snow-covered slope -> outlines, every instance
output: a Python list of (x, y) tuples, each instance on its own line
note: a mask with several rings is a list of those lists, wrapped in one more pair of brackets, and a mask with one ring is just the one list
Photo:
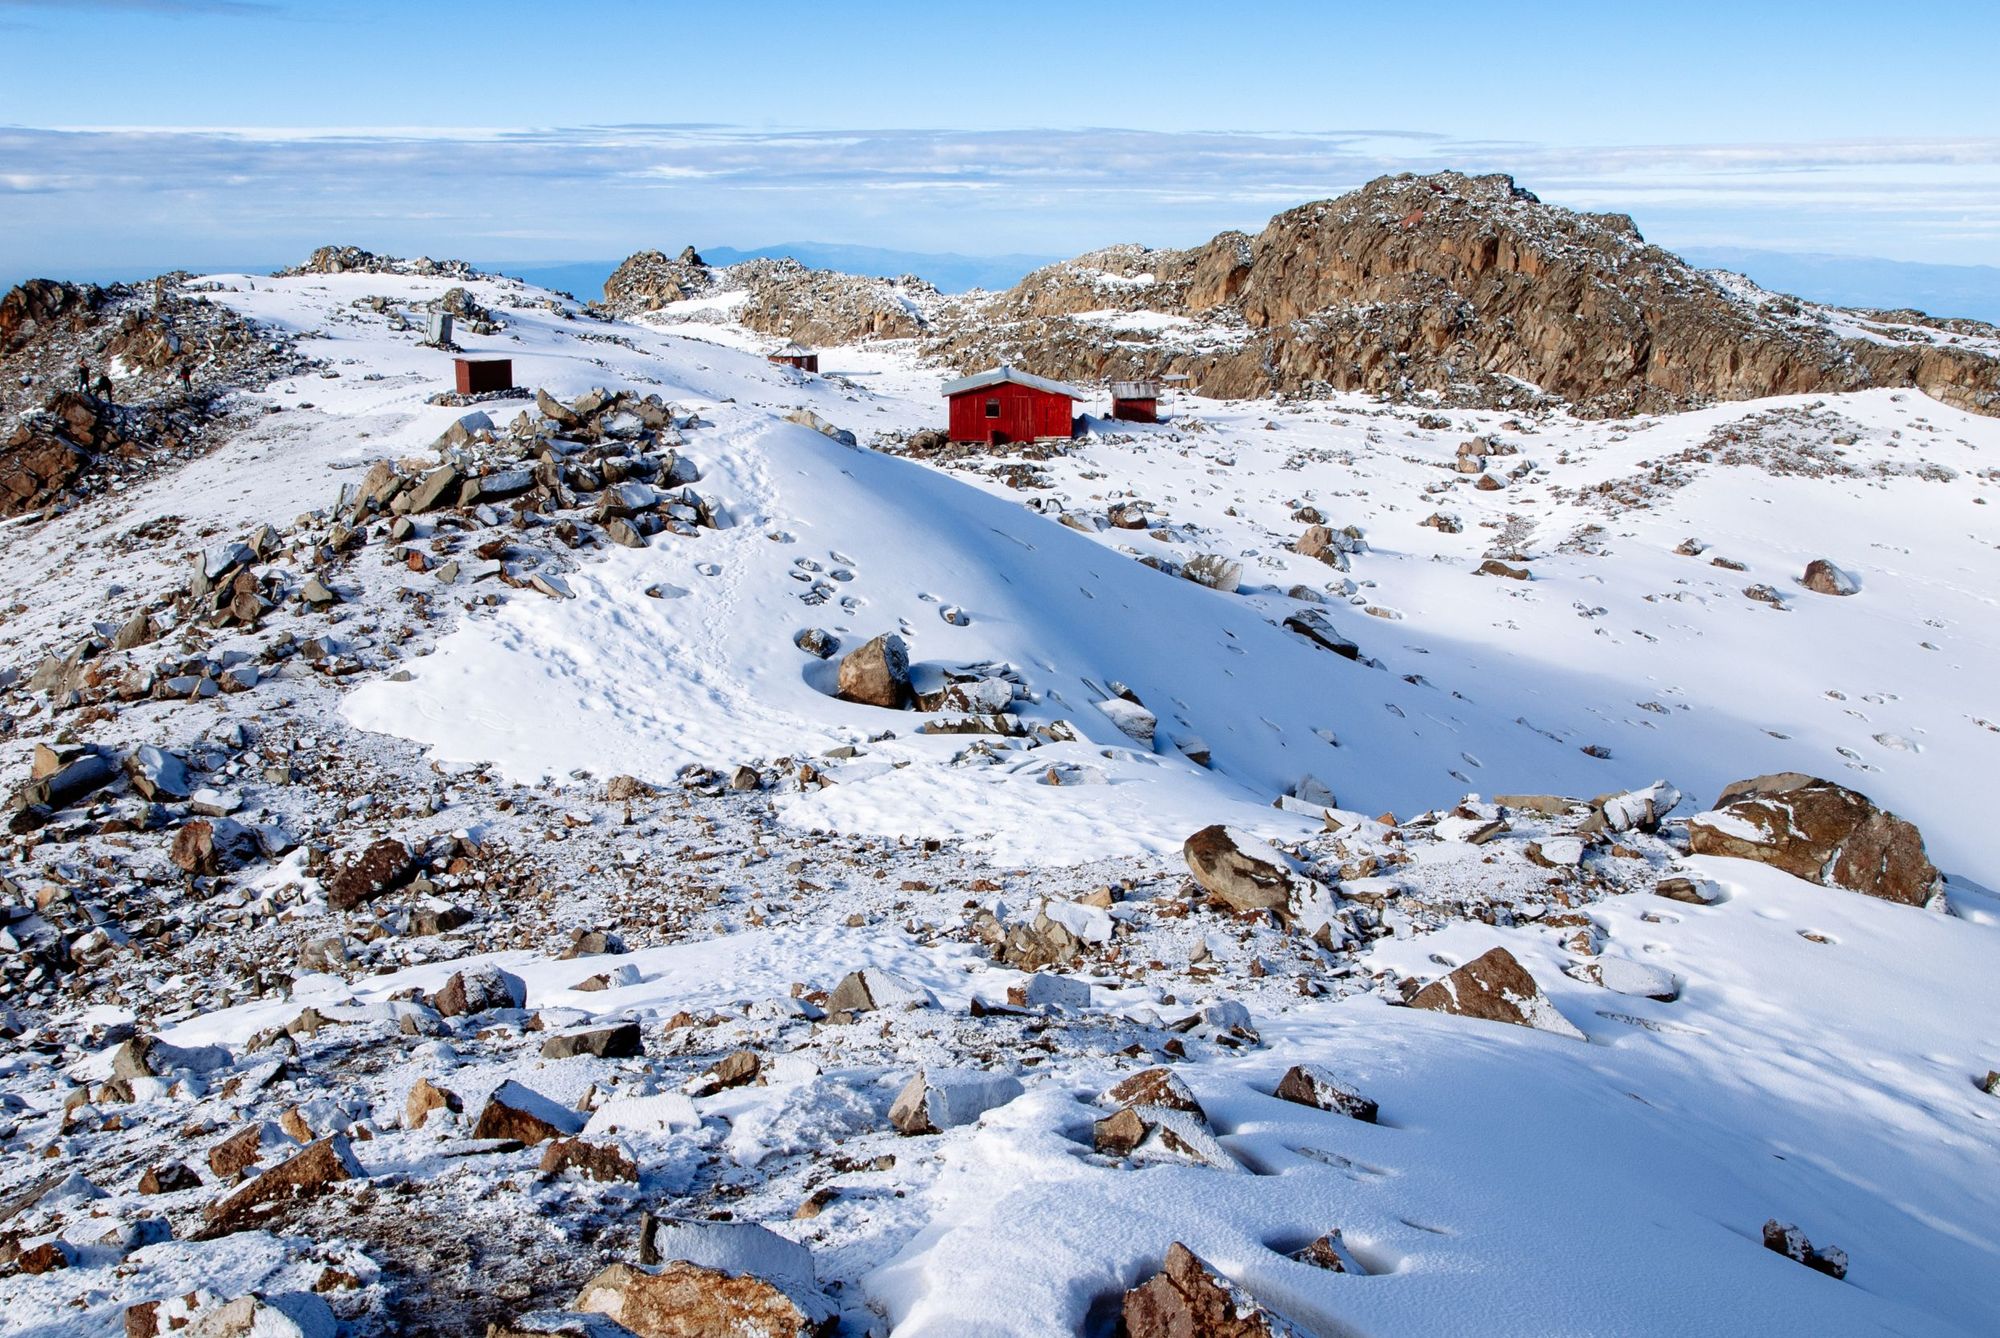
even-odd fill
[[(336, 553), (328, 507), (377, 460), (435, 466), (440, 435), (476, 409), (505, 427), (531, 400), (432, 404), (449, 364), (363, 298), (413, 310), (462, 280), (373, 273), (204, 279), (216, 301), (294, 333), (319, 372), (239, 397), (254, 425), (206, 456), (61, 515), (0, 526), (5, 779), (27, 780), (33, 743), (158, 744), (186, 755), (207, 797), (143, 801), (126, 780), (17, 832), (10, 872), (0, 1188), (24, 1250), (55, 1239), (67, 1266), (0, 1279), (0, 1332), (114, 1334), (134, 1301), (321, 1287), (353, 1334), (482, 1323), (568, 1298), (629, 1245), (640, 1211), (758, 1221), (811, 1246), (846, 1335), (1110, 1334), (1120, 1300), (1178, 1241), (1309, 1333), (1985, 1333), (1999, 1328), (2000, 1153), (1991, 1095), (2000, 850), (1983, 783), (2000, 765), (1995, 589), (2000, 426), (1909, 392), (1767, 400), (1616, 423), (1386, 407), (1356, 395), (1293, 403), (1180, 400), (1155, 427), (1106, 422), (1049, 459), (939, 453), (915, 434), (943, 421), (939, 371), (896, 341), (822, 350), (820, 377), (771, 366), (721, 294), (632, 323), (598, 321), (506, 279), (462, 282), (501, 327), (461, 341), (564, 402), (595, 388), (660, 396), (715, 526), (616, 547), (580, 505), (562, 521), (491, 507), (376, 518)], [(1603, 795), (1669, 777), (1702, 809), (1728, 781), (1785, 769), (1829, 776), (1916, 823), (1949, 888), (1931, 912), (1687, 852), (1683, 826), (1608, 832), (1540, 800), (1497, 808), (1467, 796)], [(278, 602), (253, 628), (174, 621), (157, 641), (84, 659), (105, 674), (192, 653), (264, 668), (250, 690), (59, 699), (30, 676), (187, 581), (190, 554), (278, 526), (280, 587), (323, 574), (339, 603)], [(814, 627), (851, 648), (897, 632), (924, 686), (952, 672), (1010, 683), (1013, 733), (923, 733), (939, 717), (836, 698), (837, 665), (794, 644)], [(1340, 901), (1318, 943), (1262, 915), (1221, 912), (1188, 883), (1182, 840), (1216, 822), (1276, 840)], [(191, 1240), (232, 1178), (208, 1151), (247, 1120), (266, 1170), (298, 1148), (293, 1112), (313, 1136), (347, 1135), (360, 1173), (254, 1230)], [(508, 1080), (594, 1116), (582, 1136), (630, 1156), (633, 1179), (589, 1180), (476, 1130), (483, 1103)], [(1153, 1064), (1178, 1071), (1204, 1109), (1197, 1156), (1094, 1148), (1103, 1090)], [(1391, 1005), (1496, 945), (1510, 949), (1575, 1036)], [(888, 1111), (911, 1075), (969, 1068), (1019, 1079), (1024, 1092), (943, 1133), (899, 1136)], [(420, 855), (423, 879), (333, 910), (335, 873), (389, 835)], [(175, 835), (214, 809), (260, 833), (240, 868), (170, 862)], [(1374, 1124), (1271, 1097), (1298, 1063), (1328, 1068), (1381, 1105)], [(1849, 1254), (1844, 1285), (1762, 1247), (1774, 1216)], [(114, 1047), (136, 1030), (215, 1064), (115, 1079)], [(631, 1021), (643, 1056), (545, 1058), (545, 1039)], [(440, 1008), (451, 978), (498, 965), (522, 991), (461, 1014)], [(834, 986), (861, 969), (908, 1004), (847, 1015)], [(1336, 1227), (1354, 1268), (1334, 1274), (1289, 1256)], [(1343, 537), (1345, 569), (1293, 549), (1316, 515)], [(1350, 660), (1281, 625), (1308, 612), (1359, 646)], [(1202, 555), (1242, 564), (1234, 591), (1172, 574)], [(463, 1109), (404, 1116), (418, 1078), (448, 1088)], [(1809, 560), (1829, 559), (1858, 589), (1822, 595), (1799, 583)], [(1668, 875), (1713, 881), (1712, 905), (1654, 895)], [(186, 1188), (139, 1193), (141, 1170), (193, 1166)], [(709, 1071), (735, 1052), (756, 1057), (755, 1081), (729, 1086)], [(802, 409), (860, 438), (853, 446), (788, 417)], [(1139, 702), (1158, 723), (1151, 745), (1126, 731)], [(1010, 988), (1061, 997), (1009, 1011)]]

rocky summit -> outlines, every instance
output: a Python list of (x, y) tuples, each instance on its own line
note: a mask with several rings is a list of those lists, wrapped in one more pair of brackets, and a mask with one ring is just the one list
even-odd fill
[[(173, 274), (139, 285), (23, 284), (0, 315), (0, 1334), (165, 1338), (1224, 1336), (1999, 1332), (2000, 1098), (2000, 841), (1985, 780), (2000, 764), (1992, 621), (2000, 434), (1981, 329), (1797, 304), (1679, 264), (1619, 219), (1551, 210), (1503, 178), (1392, 178), (1186, 253), (1111, 247), (986, 295), (661, 249), (633, 256), (593, 304), (467, 264), (329, 244), (279, 274)], [(1071, 434), (996, 446), (948, 425), (956, 372), (1004, 357), (1035, 378), (1072, 377)], [(1115, 417), (1107, 374), (1183, 369), (1147, 422)], [(455, 358), (508, 363), (461, 392)]]
[[(741, 318), (751, 329), (818, 342), (917, 338), (927, 355), (968, 373), (1007, 362), (1071, 381), (1185, 375), (1200, 393), (1217, 399), (1362, 391), (1399, 401), (1514, 409), (1555, 401), (1586, 417), (1621, 417), (1781, 395), (1914, 387), (1957, 409), (2000, 414), (2000, 330), (1976, 322), (1932, 319), (1916, 312), (1846, 312), (1763, 291), (1735, 274), (1699, 270), (1645, 239), (1626, 215), (1582, 213), (1545, 204), (1508, 176), (1443, 173), (1381, 177), (1349, 194), (1281, 212), (1254, 236), (1230, 231), (1188, 251), (1117, 245), (1037, 270), (1008, 291), (946, 299), (910, 283), (809, 271), (791, 262), (760, 262), (694, 287), (679, 277), (648, 288), (617, 276), (606, 294), (621, 311), (670, 293), (692, 296), (712, 282), (748, 290)], [(650, 252), (620, 269), (654, 272), (664, 258)]]

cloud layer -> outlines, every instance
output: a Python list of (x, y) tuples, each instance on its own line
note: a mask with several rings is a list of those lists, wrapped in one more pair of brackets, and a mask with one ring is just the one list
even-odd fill
[(970, 131), (766, 130), (693, 124), (534, 129), (65, 129), (0, 127), (0, 231), (10, 238), (10, 265), (201, 264), (294, 257), (322, 241), (350, 241), (384, 250), (530, 259), (596, 256), (699, 240), (747, 245), (809, 238), (938, 251), (1066, 253), (1120, 239), (1184, 245), (1226, 227), (1254, 228), (1275, 210), (1347, 190), (1384, 171), (1506, 171), (1553, 203), (1632, 213), (1649, 235), (1670, 245), (1741, 245), (1850, 252), (1959, 263), (1988, 260), (2000, 245), (2000, 138), (1786, 144), (1566, 147), (1379, 131), (1282, 134), (1148, 132), (1114, 129)]

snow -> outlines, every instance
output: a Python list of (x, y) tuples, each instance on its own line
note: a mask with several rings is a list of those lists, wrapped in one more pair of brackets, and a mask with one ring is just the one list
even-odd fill
[[(822, 1271), (896, 1336), (1079, 1333), (1180, 1240), (1261, 1301), (1318, 1333), (2000, 1332), (1998, 1107), (1970, 1081), (1997, 1064), (2000, 842), (1984, 780), (1999, 769), (1991, 500), (2000, 424), (1896, 392), (1759, 402), (1617, 424), (1454, 411), (1444, 431), (1357, 396), (1286, 405), (1177, 398), (1172, 422), (1141, 431), (1107, 425), (1017, 489), (970, 463), (946, 470), (866, 448), (883, 434), (938, 424), (944, 376), (900, 344), (824, 350), (821, 378), (772, 367), (720, 297), (611, 327), (523, 305), (472, 351), (515, 358), (517, 382), (572, 396), (598, 384), (660, 394), (701, 417), (684, 448), (728, 528), (581, 555), (551, 586), (451, 612), (404, 679), (359, 675), (327, 733), (509, 780), (566, 787), (579, 807), (618, 773), (669, 786), (682, 767), (808, 761), (832, 783), (747, 796), (714, 845), (761, 844), (747, 806), (766, 805), (796, 849), (917, 851), (933, 837), (995, 884), (895, 900), (860, 869), (813, 914), (787, 919), (775, 874), (732, 863), (763, 900), (716, 875), (714, 916), (619, 957), (564, 960), (497, 932), (382, 970), (298, 974), (290, 989), (148, 1027), (204, 1067), (265, 1062), (242, 1047), (312, 1005), (342, 1025), (393, 1032), (409, 996), (483, 964), (516, 974), (547, 1025), (643, 1021), (651, 1043), (683, 1011), (730, 1037), (813, 1031), (795, 987), (862, 971), (880, 1009), (847, 1029), (879, 1052), (768, 1055), (763, 1083), (692, 1099), (637, 1061), (461, 1061), (446, 1040), (420, 1041), (341, 1098), (373, 1103), (383, 1135), (354, 1145), (365, 1170), (432, 1175), (493, 1093), (642, 1151), (657, 1200), (720, 1161), (745, 1183), (836, 1147), (876, 1153), (891, 1097), (918, 1070), (938, 1078), (942, 1135), (894, 1142), (898, 1163), (814, 1240)], [(1294, 869), (1285, 845), (1324, 831), (1373, 847), (1405, 820), (1485, 793), (1610, 794), (1622, 822), (1672, 808), (1680, 787), (1697, 810), (1730, 780), (1791, 768), (1828, 775), (1916, 822), (1950, 881), (1951, 916), (1877, 902), (1732, 860), (1687, 861), (1726, 894), (1708, 907), (1631, 894), (1589, 904), (1601, 952), (1581, 960), (1528, 918), (1418, 932), (1404, 910), (1326, 994), (1296, 992), (1317, 951), (1204, 909), (1171, 920), (1076, 902), (1071, 882), (1176, 881), (1184, 838), (1221, 822), (1246, 854)], [(293, 378), (245, 401), (268, 412), (221, 449), (76, 517), (68, 549), (34, 526), (0, 527), (12, 588), (37, 594), (7, 635), (70, 638), (101, 611), (104, 587), (185, 575), (187, 555), (317, 506), (372, 459), (418, 457), (465, 409), (431, 405), (439, 357), (348, 304), (371, 293), (432, 298), (455, 281), (349, 275), (216, 280), (221, 301), (296, 331), (337, 376)], [(167, 1241), (110, 1266), (11, 1280), (0, 1332), (104, 1334), (129, 1299), (310, 1289), (317, 1272), (257, 1232), (218, 1248)], [(817, 625), (852, 646), (897, 631), (923, 677), (974, 671), (980, 704), (1077, 731), (1074, 743), (919, 734), (922, 718), (835, 699), (836, 665), (796, 651), (793, 635)], [(1133, 1070), (1119, 1028), (1194, 1019), (1181, 1073), (1211, 1118), (1175, 1130), (1209, 1165), (1161, 1156), (1126, 1168), (1090, 1152), (1091, 1096)], [(1505, 945), (1547, 993), (1542, 1031), (1388, 1006), (1371, 976), (1429, 979)], [(1845, 473), (1692, 462), (1684, 482), (1617, 505), (1606, 494), (1771, 413), (1839, 418)], [(1025, 977), (940, 927), (973, 899), (1058, 921), (1094, 947), (1093, 975)], [(983, 1057), (996, 1071), (950, 1079), (974, 998), (997, 1003), (1014, 984), (1105, 1045)], [(1314, 892), (1307, 923), (1445, 867), (1478, 884), (1490, 847), (1457, 843)], [(1291, 1064), (1323, 1065), (1382, 1106), (1379, 1126), (1274, 1100)], [(1345, 574), (1289, 551), (1303, 503), (1368, 535)], [(1852, 1257), (1845, 1285), (1763, 1250), (1757, 1231), (1773, 1215)], [(415, 1076), (449, 1077), (466, 1113), (403, 1132), (397, 1102)], [(1216, 592), (1141, 565), (1206, 551), (1243, 561), (1242, 594)], [(1459, 441), (1494, 433), (1520, 448), (1491, 462), (1505, 489), (1478, 493), (1450, 471)], [(1276, 624), (1310, 606), (1361, 647), (1359, 662), (1318, 650)], [(167, 513), (188, 525), (168, 556), (120, 556), (114, 538)], [(1330, 1275), (1285, 1256), (1334, 1227), (1365, 1272)], [(1078, 532), (1054, 518), (1137, 501), (1157, 530)], [(1815, 556), (1860, 576), (1857, 595), (1824, 599), (1795, 584)], [(1573, 836), (1546, 836), (1538, 880), (1607, 858)], [(137, 1082), (135, 1113), (203, 1101), (200, 1083)], [(264, 895), (308, 879), (303, 850), (243, 883)], [(1492, 552), (1533, 566), (1531, 583), (1474, 578)], [(783, 419), (801, 408), (857, 434), (859, 450)], [(1478, 800), (1430, 830), (1466, 836), (1490, 822)], [(539, 296), (485, 279), (467, 285), (483, 304)], [(634, 832), (631, 861), (667, 864), (665, 840)], [(1789, 613), (1743, 599), (1752, 581), (1785, 591)], [(532, 1153), (474, 1183), (533, 1179)], [(1166, 738), (1150, 749), (1129, 728), (1143, 710)], [(83, 1015), (106, 1026), (133, 1016), (122, 999)], [(1194, 944), (1236, 974), (1184, 969)], [(1419, 523), (1440, 509), (1465, 522), (1455, 535)], [(108, 1047), (73, 1072), (107, 1077)], [(774, 1194), (743, 1209), (787, 1220)], [(1214, 1044), (1234, 1024), (1260, 1041)]]
[[(1470, 925), (1396, 947), (1416, 962), (1433, 950), (1469, 957), (1500, 936), (1589, 1035), (1590, 1044), (1360, 1000), (1259, 1018), (1267, 1049), (1186, 1074), (1230, 1152), (1257, 1173), (1219, 1176), (1181, 1165), (1122, 1172), (1088, 1167), (1059, 1130), (1079, 1119), (1062, 1094), (1041, 1089), (951, 1141), (930, 1227), (870, 1282), (900, 1335), (1070, 1333), (1096, 1295), (1137, 1282), (1176, 1239), (1313, 1331), (1463, 1334), (1576, 1332), (1989, 1332), (2000, 1319), (2000, 1298), (1972, 1282), (1995, 1268), (2000, 1186), (1990, 1174), (1992, 1113), (1963, 1074), (1986, 1044), (1982, 1023), (2000, 996), (1990, 963), (1995, 931), (1815, 887), (1737, 860), (1695, 862), (1732, 893), (1724, 906), (1692, 909), (1638, 896), (1598, 903), (1613, 942), (1631, 942), (1688, 976), (1687, 993), (1673, 1005), (1615, 995), (1561, 977), (1546, 939)], [(1380, 1126), (1276, 1102), (1265, 1094), (1291, 1062), (1335, 1062), (1383, 1110)], [(1846, 1288), (1762, 1250), (1756, 1231), (1773, 1213), (1848, 1251), (1856, 1263)], [(1279, 1255), (1335, 1226), (1369, 1274), (1323, 1274)], [(1973, 1005), (1970, 1012), (1937, 1008), (1940, 983)], [(1794, 1030), (1797, 1016), (1839, 1019), (1808, 1037)], [(1833, 945), (1802, 939), (1800, 926), (1819, 926)]]

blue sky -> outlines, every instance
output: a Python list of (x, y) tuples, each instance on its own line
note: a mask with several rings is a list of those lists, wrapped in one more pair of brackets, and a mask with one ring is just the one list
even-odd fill
[(2000, 103), (1990, 95), (2000, 4), (1873, 5), (1762, 0), (1670, 6), (1593, 3), (1045, 4), (779, 3), (294, 3), (276, 0), (0, 0), (0, 44), (10, 49), (0, 108), (0, 271), (289, 260), (322, 240), (352, 241), (378, 249), (528, 260), (592, 257), (690, 241), (748, 246), (807, 238), (931, 251), (1068, 253), (1117, 239), (1184, 244), (1393, 170), (1502, 169), (1554, 202), (1628, 212), (1662, 244), (1840, 252), (1955, 264), (2000, 262)]

